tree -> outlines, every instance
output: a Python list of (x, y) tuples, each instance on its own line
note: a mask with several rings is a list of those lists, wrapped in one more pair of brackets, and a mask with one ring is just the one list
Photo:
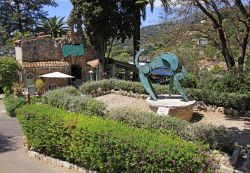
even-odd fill
[(17, 73), (19, 69), (19, 67), (17, 63), (14, 58), (9, 57), (5, 57), (0, 59), (0, 83), (3, 87), (5, 86), (9, 88), (11, 87), (13, 83), (18, 81), (18, 75)]
[[(75, 9), (81, 9), (80, 16), (82, 16), (83, 23), (85, 28), (84, 28), (90, 42), (99, 53), (100, 57), (104, 58), (107, 47), (107, 43), (115, 39), (124, 41), (126, 38), (130, 38), (132, 35), (132, 22), (127, 19), (132, 19), (128, 15), (127, 11), (130, 10), (123, 4), (126, 4), (126, 1), (107, 0), (104, 1), (100, 0), (93, 1), (89, 0), (72, 0)], [(75, 13), (76, 17), (80, 13)]]
[[(249, 7), (243, 4), (249, 4), (250, 1), (236, 0), (233, 1), (229, 0), (221, 0), (217, 1), (213, 0), (186, 0), (184, 1), (178, 0), (179, 5), (192, 7), (187, 9), (189, 9), (190, 15), (197, 15), (201, 20), (208, 21), (205, 25), (210, 24), (213, 29), (214, 34), (206, 34), (207, 37), (214, 42), (214, 43), (221, 52), (224, 58), (227, 65), (228, 69), (232, 69), (235, 65), (235, 59), (239, 59), (238, 60), (238, 65), (239, 69), (242, 69), (245, 61), (247, 46), (249, 41), (250, 23), (250, 12), (248, 9)], [(239, 51), (237, 58), (235, 56), (233, 52), (233, 46), (237, 46)], [(235, 45), (232, 43), (236, 43)]]
[(41, 0), (37, 1), (29, 0), (1, 0), (0, 3), (0, 26), (6, 27), (5, 28), (9, 35), (16, 31), (22, 32), (26, 31), (34, 32), (38, 24), (39, 20), (47, 16), (47, 12), (42, 9), (46, 5), (51, 6), (55, 6), (58, 4), (53, 0)]
[(53, 16), (55, 17), (47, 18), (41, 21), (40, 26), (41, 28), (42, 26), (42, 30), (51, 34), (53, 36), (51, 37), (58, 38), (56, 37), (61, 36), (66, 33), (66, 30), (64, 30), (68, 27), (65, 27), (66, 23), (64, 20), (64, 17), (60, 18), (61, 17)]

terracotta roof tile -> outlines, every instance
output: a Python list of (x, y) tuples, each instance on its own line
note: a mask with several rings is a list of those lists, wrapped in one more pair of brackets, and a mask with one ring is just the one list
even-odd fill
[(65, 61), (42, 61), (38, 62), (22, 62), (22, 67), (25, 68), (29, 68), (44, 67), (65, 67), (69, 66), (69, 63)]

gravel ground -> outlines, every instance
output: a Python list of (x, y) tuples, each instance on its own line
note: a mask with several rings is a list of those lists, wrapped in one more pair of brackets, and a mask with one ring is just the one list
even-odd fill
[[(221, 113), (217, 113), (212, 111), (203, 112), (205, 111), (195, 111), (194, 114), (193, 122), (204, 123), (211, 123), (217, 126), (222, 125), (230, 129), (232, 129), (235, 135), (235, 138), (238, 143), (242, 145), (250, 145), (250, 115), (245, 117), (233, 117)], [(97, 97), (97, 100), (103, 101), (107, 106), (107, 110), (109, 111), (113, 109), (117, 109), (127, 107), (138, 110), (145, 111), (150, 111), (145, 99), (140, 99), (124, 96), (113, 94), (109, 94), (103, 96)]]
[(107, 106), (107, 110), (109, 111), (113, 109), (117, 109), (121, 108), (128, 107), (132, 109), (134, 109), (142, 111), (149, 111), (149, 109), (148, 105), (144, 99), (138, 99), (136, 98), (119, 95), (113, 94), (107, 94), (109, 95), (104, 95), (96, 98), (96, 99), (104, 102)]

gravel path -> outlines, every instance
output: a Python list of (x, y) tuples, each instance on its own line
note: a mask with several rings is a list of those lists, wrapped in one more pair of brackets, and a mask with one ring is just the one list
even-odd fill
[(109, 95), (104, 95), (96, 98), (96, 99), (104, 102), (107, 106), (107, 110), (109, 111), (113, 109), (117, 109), (127, 107), (141, 111), (149, 111), (149, 109), (148, 105), (144, 99), (138, 99), (136, 98), (119, 95), (113, 94), (107, 94)]
[(73, 173), (73, 171), (67, 170), (69, 169), (58, 167), (60, 166), (55, 166), (51, 164), (28, 157), (25, 152), (25, 148), (23, 146), (22, 136), (23, 136), (22, 130), (20, 125), (16, 118), (12, 118), (8, 116), (7, 115), (4, 108), (2, 99), (4, 95), (0, 95), (0, 173)]
[(235, 140), (241, 145), (247, 146), (245, 145), (250, 145), (250, 115), (238, 117), (232, 117), (232, 116), (220, 113), (218, 113), (211, 111), (206, 112), (202, 111), (198, 112), (197, 112), (193, 115), (199, 117), (198, 119), (200, 119), (199, 123), (210, 123), (219, 126), (219, 125), (223, 125), (227, 128), (232, 130), (235, 136)]
[[(205, 111), (201, 111), (199, 112), (195, 112), (194, 115), (194, 121), (196, 121), (199, 123), (210, 123), (216, 125), (216, 126), (223, 125), (227, 128), (232, 129), (235, 135), (235, 139), (239, 144), (244, 145), (250, 144), (250, 115), (247, 117), (233, 117), (221, 113), (217, 113), (212, 111), (204, 112)], [(113, 94), (110, 94), (98, 97), (97, 96), (97, 100), (103, 101), (107, 106), (107, 110), (109, 111), (113, 109), (117, 109), (127, 107), (138, 110), (145, 111), (149, 111), (148, 105), (144, 99), (140, 99), (124, 96)]]

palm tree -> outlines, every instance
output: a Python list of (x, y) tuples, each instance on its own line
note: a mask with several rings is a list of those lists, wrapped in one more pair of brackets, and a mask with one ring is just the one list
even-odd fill
[(64, 20), (64, 17), (60, 18), (61, 17), (53, 16), (55, 17), (47, 18), (41, 21), (40, 26), (42, 27), (43, 31), (48, 32), (52, 35), (53, 38), (58, 38), (56, 37), (61, 36), (66, 33), (66, 27), (67, 29), (66, 25), (65, 27), (66, 23)]

